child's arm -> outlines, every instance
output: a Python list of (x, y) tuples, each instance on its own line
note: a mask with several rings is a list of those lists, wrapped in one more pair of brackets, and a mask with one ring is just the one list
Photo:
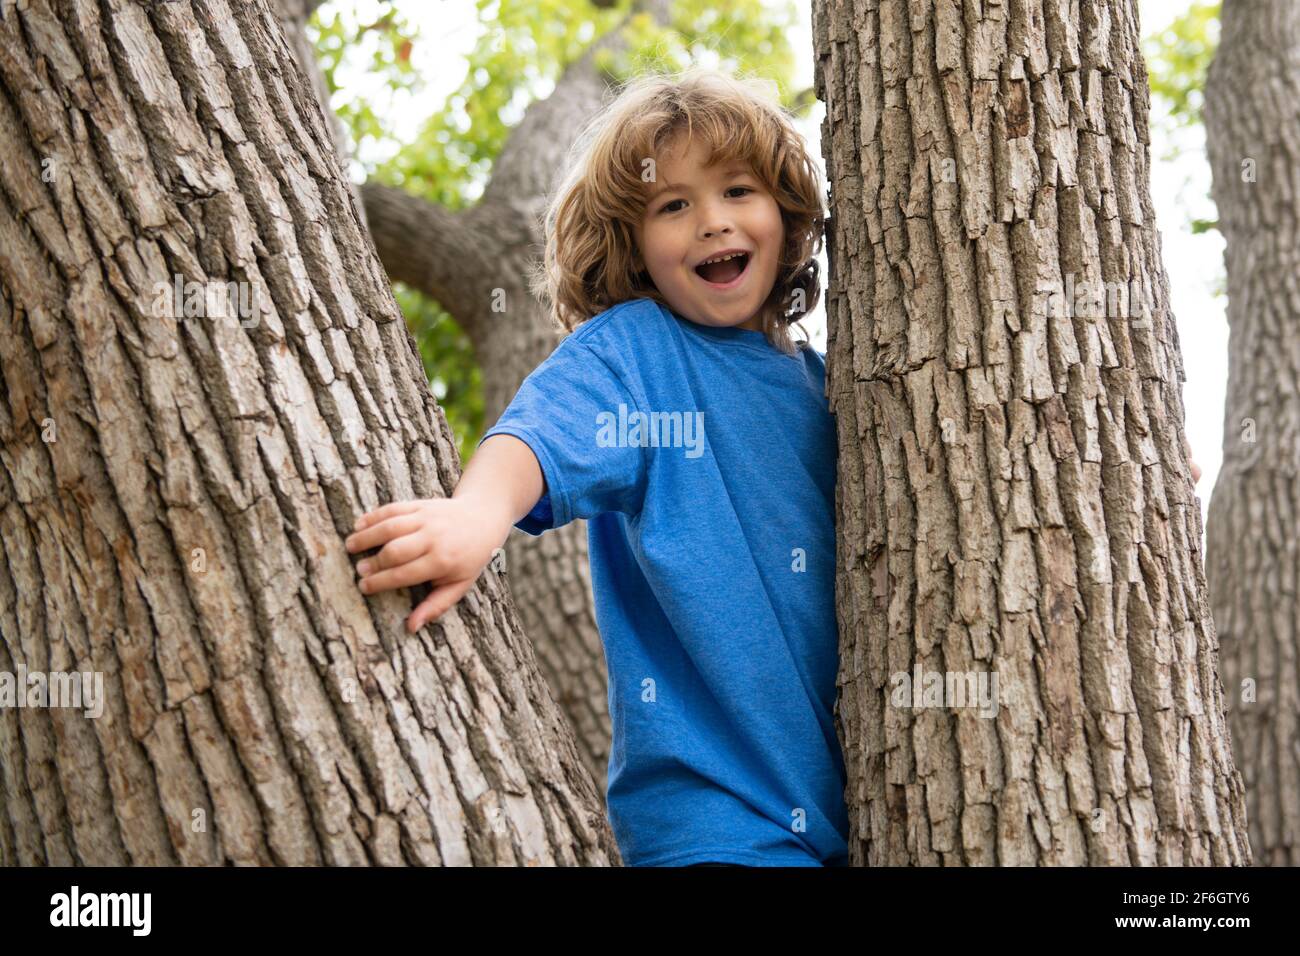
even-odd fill
[(499, 434), (484, 440), (472, 457), (452, 497), (394, 502), (361, 516), (346, 544), (349, 553), (383, 546), (381, 552), (357, 564), (363, 593), (369, 594), (431, 581), (435, 589), (407, 617), (407, 630), (414, 632), (425, 623), (438, 618), (463, 597), (492, 558), (494, 550), (504, 543), (513, 525), (532, 510), (546, 489), (537, 456), (526, 443), (511, 435)]

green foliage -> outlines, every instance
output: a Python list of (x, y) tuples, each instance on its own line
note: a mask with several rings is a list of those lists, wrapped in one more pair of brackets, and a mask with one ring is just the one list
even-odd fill
[[(388, 182), (401, 178), (378, 173), (401, 164), (405, 155), (420, 150), (403, 147), (386, 118), (400, 98), (419, 95), (423, 87), (422, 78), (411, 64), (411, 51), (422, 39), (417, 28), (390, 3), (382, 13), (370, 8), (363, 19), (357, 8), (363, 4), (327, 3), (318, 8), (308, 26), (308, 35), (314, 44), (331, 96), (331, 105), (349, 132), (354, 159), (358, 154), (389, 154), (387, 161), (360, 162), (367, 175)], [(417, 342), (426, 374), (456, 438), (462, 461), (466, 461), (484, 429), (481, 375), (471, 342), (448, 313), (432, 299), (400, 283), (394, 283), (394, 296)], [(441, 156), (433, 158), (426, 173), (443, 184), (443, 189), (423, 192), (424, 197), (456, 208), (461, 205), (457, 183), (462, 177), (459, 167), (440, 165)], [(362, 77), (376, 92), (358, 92)]]
[[(1193, 149), (1197, 156), (1203, 156), (1203, 150), (1198, 140), (1203, 134), (1202, 110), (1206, 78), (1218, 44), (1221, 0), (1193, 0), (1189, 7), (1165, 28), (1145, 37), (1144, 50), (1153, 102), (1152, 121), (1160, 130), (1167, 145), (1161, 158), (1167, 163), (1176, 164)], [(1216, 219), (1188, 214), (1186, 225), (1195, 236), (1217, 229)], [(1182, 189), (1194, 188), (1204, 194), (1212, 210), (1214, 202), (1209, 198), (1208, 171), (1202, 164), (1194, 187), (1188, 175)]]
[(557, 0), (476, 0), (482, 31), (465, 61), (465, 79), (432, 114), (415, 139), (372, 172), (379, 180), (455, 210), (473, 203), (487, 183), (493, 162), (528, 104), (547, 95), (565, 67), (579, 57), (592, 40), (616, 25), (623, 14), (617, 9), (601, 10), (585, 1)]
[(1184, 126), (1200, 123), (1204, 88), (1208, 70), (1217, 46), (1221, 3), (1217, 0), (1194, 0), (1189, 9), (1172, 22), (1167, 29), (1149, 36), (1144, 43), (1152, 94), (1164, 101), (1169, 116), (1175, 124)]
[[(565, 68), (583, 55), (588, 46), (626, 18), (630, 4), (624, 0), (604, 10), (584, 0), (476, 0), (482, 32), (466, 60), (464, 80), (409, 144), (370, 171), (381, 181), (456, 210), (475, 201), (488, 181), (493, 163), (529, 103), (548, 95)], [(795, 17), (790, 3), (778, 19), (758, 0), (736, 0), (721, 13), (711, 0), (676, 0), (672, 26), (659, 29), (647, 14), (636, 15), (628, 26), (629, 50), (619, 57), (597, 56), (597, 65), (615, 81), (651, 69), (677, 69), (696, 63), (753, 71), (776, 81), (788, 106), (794, 102), (788, 81), (795, 59), (784, 34)]]
[[(498, 154), (529, 104), (548, 95), (565, 68), (628, 15), (631, 0), (619, 0), (605, 9), (583, 0), (475, 0), (481, 31), (464, 64), (464, 80), (432, 113), (414, 137), (402, 140), (385, 118), (392, 105), (422, 92), (421, 77), (411, 65), (411, 49), (426, 41), (394, 5), (384, 4), (386, 11), (363, 21), (355, 7), (375, 8), (377, 4), (326, 2), (313, 16), (308, 28), (332, 95), (331, 103), (353, 138), (355, 156), (383, 158), (359, 160), (366, 176), (456, 211), (472, 204), (481, 194)], [(796, 15), (790, 2), (775, 10), (760, 0), (734, 0), (726, 5), (710, 0), (676, 0), (671, 25), (661, 29), (646, 14), (632, 18), (628, 50), (619, 56), (599, 56), (596, 65), (615, 81), (649, 70), (704, 65), (756, 74), (775, 81), (784, 106), (805, 113), (813, 100), (790, 88), (795, 56), (785, 36)], [(463, 461), (477, 442), (484, 427), (480, 372), (467, 338), (437, 303), (399, 284), (395, 290), (406, 319), (417, 339), (427, 372), (459, 442)], [(376, 93), (360, 92), (362, 75)]]
[(604, 52), (597, 56), (597, 65), (617, 82), (648, 72), (675, 71), (692, 66), (706, 66), (758, 75), (776, 82), (783, 105), (802, 113), (811, 107), (811, 99), (799, 98), (788, 82), (794, 70), (794, 54), (785, 37), (796, 15), (792, 4), (786, 3), (775, 19), (772, 10), (757, 0), (741, 0), (725, 6), (708, 0), (678, 0), (672, 6), (672, 22), (663, 28), (644, 12), (632, 18), (628, 28), (629, 48), (618, 56)]
[[(427, 377), (455, 435), (462, 462), (467, 461), (484, 429), (484, 408), (480, 367), (467, 348), (467, 340), (457, 324), (433, 300), (401, 283), (394, 283), (395, 297), (416, 340)], [(448, 361), (448, 356), (463, 356), (459, 361)]]
[(390, 104), (394, 92), (404, 91), (410, 94), (419, 90), (420, 78), (410, 63), (410, 55), (418, 31), (393, 7), (380, 14), (362, 23), (354, 8), (345, 12), (332, 4), (324, 4), (316, 10), (307, 25), (307, 33), (315, 48), (331, 97), (331, 105), (350, 133), (354, 146), (366, 141), (383, 141), (389, 133), (369, 97), (340, 95), (339, 70), (343, 68), (345, 75), (364, 69), (388, 91)]

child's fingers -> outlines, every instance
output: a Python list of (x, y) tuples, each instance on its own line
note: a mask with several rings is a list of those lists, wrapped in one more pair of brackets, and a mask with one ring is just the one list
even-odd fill
[(472, 584), (473, 580), (445, 584), (435, 588), (412, 612), (407, 619), (407, 630), (413, 633), (425, 624), (440, 617), (464, 595)]
[(384, 544), (396, 538), (409, 534), (419, 526), (419, 516), (414, 514), (406, 514), (381, 521), (353, 534), (346, 539), (345, 544), (348, 551), (353, 553), (367, 550)]
[(401, 566), (417, 559), (427, 550), (427, 542), (418, 534), (407, 534), (390, 540), (375, 556), (359, 562), (357, 566), (358, 572), (364, 576), (369, 576), (381, 571)]
[(418, 559), (397, 567), (385, 570), (363, 577), (359, 583), (360, 590), (367, 595), (429, 581), (431, 577), (426, 561)]
[(1201, 476), (1202, 471), (1198, 464), (1193, 460), (1193, 452), (1188, 438), (1185, 434), (1183, 444), (1185, 454), (1194, 484), (1198, 482)]
[(357, 521), (354, 530), (360, 530), (392, 517), (413, 512), (419, 507), (420, 502), (416, 500), (409, 500), (389, 503), (362, 515)]

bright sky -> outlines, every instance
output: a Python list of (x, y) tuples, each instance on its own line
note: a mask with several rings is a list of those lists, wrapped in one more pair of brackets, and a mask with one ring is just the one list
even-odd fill
[[(1187, 379), (1184, 388), (1188, 436), (1203, 472), (1198, 488), (1204, 516), (1221, 463), (1227, 369), (1226, 298), (1214, 291), (1223, 281), (1223, 243), (1219, 232), (1192, 235), (1189, 223), (1192, 218), (1214, 218), (1208, 198), (1210, 174), (1200, 127), (1179, 142), (1185, 148), (1178, 162), (1171, 162), (1164, 156), (1171, 144), (1156, 127), (1152, 132), (1152, 191)], [(421, 29), (425, 42), (415, 44), (411, 60), (426, 80), (418, 102), (407, 96), (394, 101), (391, 119), (400, 138), (413, 138), (422, 120), (462, 82), (466, 69), (464, 57), (472, 48), (479, 29), (474, 0), (442, 0), (436, 3), (397, 0), (402, 12)], [(800, 87), (813, 85), (810, 0), (797, 0), (798, 26), (787, 35), (797, 55), (795, 83)], [(1183, 0), (1138, 0), (1144, 35), (1165, 27), (1185, 6)], [(824, 110), (818, 102), (809, 118), (799, 125), (821, 167), (820, 128)], [(817, 348), (825, 349), (825, 313), (820, 304), (804, 323)], [(354, 5), (363, 17), (377, 18), (383, 10), (374, 0), (359, 0)], [(378, 85), (358, 75), (355, 91), (378, 94)], [(538, 96), (550, 91), (541, 86)]]

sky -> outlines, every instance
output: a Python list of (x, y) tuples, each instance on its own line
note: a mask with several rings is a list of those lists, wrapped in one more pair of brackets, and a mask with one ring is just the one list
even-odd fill
[[(1157, 124), (1151, 132), (1152, 194), (1186, 375), (1183, 392), (1187, 433), (1203, 475), (1197, 487), (1204, 520), (1210, 495), (1221, 464), (1227, 370), (1226, 298), (1216, 291), (1224, 282), (1223, 240), (1217, 231), (1194, 236), (1190, 228), (1191, 218), (1215, 218), (1208, 198), (1210, 175), (1201, 127), (1180, 134), (1178, 159), (1172, 161), (1167, 154), (1173, 144)], [(398, 0), (395, 5), (419, 28), (426, 41), (414, 44), (411, 61), (424, 77), (424, 88), (419, 97), (399, 97), (393, 100), (390, 120), (400, 139), (413, 138), (424, 118), (462, 82), (466, 71), (464, 56), (472, 49), (480, 28), (473, 0)], [(797, 26), (787, 34), (796, 53), (795, 82), (797, 89), (813, 85), (811, 0), (796, 0)], [(1169, 24), (1187, 4), (1181, 0), (1138, 0), (1142, 32), (1145, 36)], [(820, 147), (820, 126), (825, 110), (819, 101), (808, 118), (798, 124), (825, 176)], [(820, 303), (803, 324), (817, 348), (825, 349), (825, 312)], [(351, 92), (381, 94), (377, 85), (362, 74), (348, 79)], [(383, 12), (376, 0), (359, 0), (353, 4), (363, 18)], [(540, 86), (537, 95), (545, 95), (548, 87)]]

